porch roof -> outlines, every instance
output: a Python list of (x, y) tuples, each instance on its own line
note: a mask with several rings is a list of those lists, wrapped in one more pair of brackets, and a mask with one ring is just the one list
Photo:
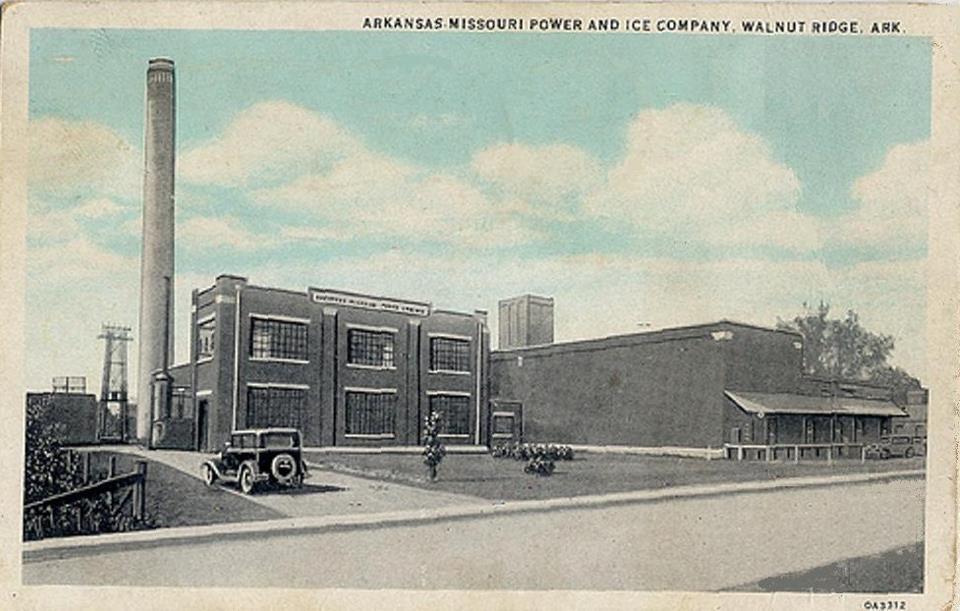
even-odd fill
[(846, 415), (879, 416), (905, 416), (908, 415), (891, 401), (843, 397), (830, 397), (812, 396), (787, 393), (766, 393), (725, 391), (725, 395), (742, 409), (747, 412), (759, 414)]

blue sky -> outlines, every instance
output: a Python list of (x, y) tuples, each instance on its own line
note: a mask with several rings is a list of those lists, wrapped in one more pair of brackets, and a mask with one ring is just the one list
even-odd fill
[[(31, 171), (29, 245), (36, 261), (28, 281), (28, 303), (43, 309), (50, 295), (68, 290), (91, 314), (52, 320), (30, 340), (55, 357), (38, 361), (36, 384), (73, 366), (96, 372), (96, 314), (135, 324), (139, 189), (146, 59), (163, 54), (176, 60), (178, 95), (178, 303), (221, 271), (247, 274), (253, 281), (295, 288), (324, 285), (425, 299), (450, 307), (494, 309), (496, 299), (531, 290), (558, 297), (558, 335), (567, 339), (727, 317), (768, 325), (797, 312), (804, 301), (829, 300), (837, 309), (856, 308), (869, 326), (897, 336), (900, 362), (919, 372), (924, 366), (921, 319), (926, 240), (922, 191), (930, 121), (930, 48), (922, 38), (581, 35), (343, 32), (142, 31), (102, 30), (34, 30), (31, 35), (30, 116), (36, 135)], [(113, 297), (97, 294), (104, 281), (92, 269), (112, 268)], [(58, 340), (68, 331), (93, 347), (65, 349)], [(79, 271), (45, 264), (66, 256), (78, 262)]]

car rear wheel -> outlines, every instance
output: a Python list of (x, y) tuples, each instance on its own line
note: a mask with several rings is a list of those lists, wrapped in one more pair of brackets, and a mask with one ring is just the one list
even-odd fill
[(891, 453), (889, 449), (883, 449), (881, 453), (881, 458), (884, 459), (889, 459), (891, 455)]
[(241, 467), (238, 478), (240, 490), (245, 494), (251, 494), (255, 487), (255, 480), (253, 470), (248, 466), (245, 465)]
[(216, 474), (213, 469), (210, 465), (203, 465), (202, 469), (202, 473), (204, 482), (207, 487), (212, 487), (216, 480)]
[(907, 458), (912, 458), (915, 454), (914, 449), (912, 448), (908, 448), (905, 450), (904, 457)]

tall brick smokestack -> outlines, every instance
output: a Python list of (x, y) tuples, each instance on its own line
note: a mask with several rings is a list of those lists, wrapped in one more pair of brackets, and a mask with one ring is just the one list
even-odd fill
[(172, 362), (173, 350), (173, 329), (174, 227), (175, 102), (175, 82), (174, 61), (164, 58), (155, 58), (148, 61), (146, 89), (141, 267), (141, 286), (139, 310), (139, 340), (137, 436), (142, 443), (149, 443), (154, 416), (151, 412), (151, 379), (154, 372)]

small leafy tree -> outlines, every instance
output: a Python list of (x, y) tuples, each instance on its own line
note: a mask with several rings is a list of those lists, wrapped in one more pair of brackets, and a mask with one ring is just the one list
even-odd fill
[(807, 374), (875, 383), (891, 387), (896, 391), (920, 387), (920, 381), (903, 370), (887, 363), (894, 350), (894, 337), (872, 332), (862, 326), (857, 312), (849, 309), (843, 318), (830, 318), (830, 304), (822, 302), (815, 308), (803, 303), (804, 313), (788, 321), (778, 320), (777, 327), (800, 332), (804, 338), (804, 368)]
[(433, 410), (425, 419), (424, 438), (425, 436), (425, 446), (423, 451), (424, 463), (428, 468), (428, 472), (430, 481), (436, 481), (437, 477), (438, 468), (446, 453), (446, 449), (439, 439), (440, 430), (442, 421), (442, 413)]

